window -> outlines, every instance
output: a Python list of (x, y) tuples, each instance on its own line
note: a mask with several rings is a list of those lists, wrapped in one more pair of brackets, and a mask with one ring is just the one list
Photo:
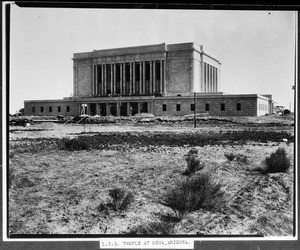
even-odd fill
[(240, 111), (241, 109), (241, 103), (237, 103), (236, 106), (237, 111)]
[(209, 111), (210, 109), (210, 104), (206, 103), (205, 106), (205, 111)]
[(176, 106), (176, 110), (179, 111), (180, 111), (180, 104), (177, 104)]
[(32, 107), (32, 113), (35, 113), (35, 107)]
[(61, 112), (61, 108), (62, 107), (58, 106), (58, 112)]
[(49, 112), (52, 112), (52, 106), (49, 106)]
[(165, 104), (162, 105), (162, 110), (165, 111), (167, 111), (167, 105)]
[(195, 103), (191, 104), (191, 111), (195, 111), (195, 104), (193, 104)]
[(67, 106), (66, 108), (67, 112), (70, 112), (70, 106)]
[(221, 103), (221, 111), (225, 111), (225, 103)]
[(40, 107), (40, 111), (42, 114), (44, 110), (43, 107)]

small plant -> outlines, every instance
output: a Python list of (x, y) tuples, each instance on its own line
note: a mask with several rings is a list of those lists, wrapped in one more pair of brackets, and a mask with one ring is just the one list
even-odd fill
[(163, 204), (173, 209), (177, 217), (181, 218), (190, 212), (197, 210), (202, 208), (211, 210), (212, 209), (216, 209), (221, 207), (223, 203), (223, 192), (220, 190), (221, 186), (220, 184), (214, 184), (211, 180), (210, 174), (203, 174), (189, 178), (182, 182), (177, 185), (167, 193), (162, 203)]
[(204, 166), (197, 157), (198, 151), (197, 149), (193, 148), (188, 152), (186, 156), (187, 167), (183, 173), (183, 175), (185, 175), (189, 176), (202, 169)]
[(235, 154), (236, 160), (236, 161), (243, 164), (247, 164), (248, 162), (248, 157), (245, 155), (241, 154), (237, 154), (236, 156)]
[(174, 223), (162, 222), (151, 222), (149, 223), (143, 224), (136, 227), (125, 233), (125, 234), (134, 235), (169, 235), (173, 233), (174, 229)]
[(287, 156), (286, 150), (283, 148), (278, 148), (275, 152), (271, 153), (272, 154), (268, 157), (266, 157), (263, 163), (265, 167), (262, 171), (264, 174), (268, 173), (287, 172), (290, 166), (290, 162)]
[(112, 199), (113, 207), (115, 211), (122, 211), (126, 209), (134, 200), (134, 196), (132, 192), (126, 191), (125, 189), (119, 188), (114, 188), (109, 191), (109, 195)]
[(63, 138), (61, 142), (61, 144), (60, 148), (64, 150), (68, 150), (72, 151), (77, 150), (86, 150), (90, 148), (90, 144), (85, 141), (81, 139), (75, 139), (77, 138), (71, 139), (67, 138)]
[(235, 157), (236, 156), (232, 153), (226, 153), (224, 154), (226, 158), (230, 161), (233, 161)]

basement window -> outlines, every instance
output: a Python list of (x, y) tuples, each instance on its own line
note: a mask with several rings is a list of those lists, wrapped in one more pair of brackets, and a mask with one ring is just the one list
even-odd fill
[(181, 107), (180, 108), (180, 104), (177, 104), (176, 106), (176, 110), (179, 111), (180, 111)]
[(43, 105), (41, 108), (40, 106), (40, 112), (43, 113), (44, 111)]
[(32, 113), (35, 113), (35, 107), (32, 107)]
[(167, 105), (165, 104), (162, 105), (162, 110), (165, 111), (167, 111)]
[(49, 111), (51, 114), (52, 110), (52, 106), (49, 106)]
[(190, 111), (195, 111), (195, 105), (196, 104), (192, 103), (190, 109), (192, 110)]
[(67, 112), (70, 112), (70, 106), (67, 106), (66, 108)]
[(241, 111), (241, 103), (237, 103), (236, 106), (237, 111)]
[(61, 112), (61, 108), (62, 107), (58, 106), (58, 112)]
[(225, 103), (221, 103), (221, 111), (225, 111)]

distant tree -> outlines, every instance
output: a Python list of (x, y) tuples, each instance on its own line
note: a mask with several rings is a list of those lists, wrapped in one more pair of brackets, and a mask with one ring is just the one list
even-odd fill
[(283, 114), (286, 115), (291, 113), (292, 112), (288, 109), (284, 109)]
[(24, 116), (24, 108), (22, 108), (16, 112), (15, 115), (18, 116)]

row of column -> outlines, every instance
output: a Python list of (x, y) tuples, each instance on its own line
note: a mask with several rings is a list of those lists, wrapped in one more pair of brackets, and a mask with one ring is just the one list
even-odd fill
[(92, 76), (92, 96), (111, 95), (151, 94), (164, 93), (164, 78), (165, 64), (164, 60), (155, 60), (153, 61), (129, 62), (107, 64), (93, 65)]
[(130, 116), (139, 113), (144, 112), (148, 112), (148, 102), (118, 102), (114, 103), (93, 103), (85, 104), (81, 105), (81, 114), (96, 115), (107, 116), (111, 115), (116, 116)]
[(204, 75), (204, 87), (203, 91), (206, 92), (217, 92), (218, 90), (218, 69), (215, 67), (206, 63), (204, 63), (204, 71), (203, 69)]

